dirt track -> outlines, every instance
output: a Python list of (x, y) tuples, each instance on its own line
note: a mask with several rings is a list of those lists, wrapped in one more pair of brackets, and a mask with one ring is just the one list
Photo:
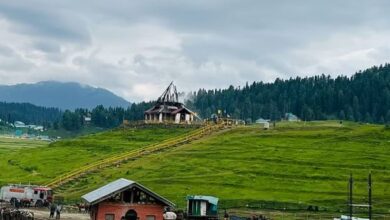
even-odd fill
[[(88, 220), (90, 219), (89, 214), (77, 213), (67, 213), (63, 212), (65, 213), (61, 213), (61, 219), (66, 220)], [(34, 217), (38, 220), (49, 219), (49, 211), (45, 209), (46, 210), (38, 209), (23, 209), (30, 211), (34, 213)]]

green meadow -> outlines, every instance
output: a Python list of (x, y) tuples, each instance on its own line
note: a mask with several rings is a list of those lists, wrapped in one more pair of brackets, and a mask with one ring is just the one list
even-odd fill
[[(221, 208), (277, 209), (294, 211), (305, 210), (310, 206), (318, 207), (319, 211), (336, 213), (346, 211), (348, 177), (352, 172), (355, 180), (355, 203), (363, 203), (367, 202), (367, 175), (371, 170), (373, 177), (374, 212), (388, 213), (390, 205), (390, 130), (378, 125), (364, 125), (353, 123), (340, 124), (334, 121), (320, 122), (278, 123), (276, 128), (266, 131), (256, 126), (242, 127), (214, 135), (198, 141), (124, 163), (119, 166), (107, 168), (91, 174), (60, 188), (57, 192), (70, 199), (78, 199), (81, 195), (118, 178), (122, 177), (137, 181), (147, 186), (176, 203), (179, 208), (185, 208), (185, 196), (189, 194), (200, 194), (213, 195), (221, 198)], [(362, 209), (356, 212), (366, 212)]]
[[(179, 208), (185, 208), (185, 196), (189, 194), (213, 195), (220, 198), (220, 208), (259, 210), (285, 210), (293, 212), (301, 212), (310, 206), (317, 207), (321, 213), (341, 213), (346, 211), (348, 177), (352, 173), (354, 177), (355, 203), (367, 203), (367, 174), (372, 171), (374, 213), (390, 214), (390, 130), (382, 125), (373, 125), (344, 122), (342, 125), (335, 121), (317, 122), (277, 123), (275, 128), (264, 130), (257, 126), (240, 127), (215, 134), (194, 142), (125, 162), (114, 167), (109, 167), (96, 171), (56, 189), (57, 195), (64, 196), (66, 200), (74, 202), (80, 199), (81, 195), (121, 177), (137, 181), (176, 203)], [(153, 128), (115, 130), (49, 144), (39, 143), (26, 147), (0, 147), (2, 158), (0, 162), (0, 182), (26, 182), (43, 183), (58, 175), (110, 155), (137, 148), (188, 132), (190, 129), (157, 127)], [(360, 209), (355, 211), (363, 213), (367, 210)]]
[(142, 147), (188, 132), (192, 128), (172, 128), (168, 129), (161, 127), (144, 129), (116, 129), (109, 131), (88, 135), (73, 139), (67, 139), (51, 143), (29, 140), (0, 138), (0, 152), (1, 156), (0, 165), (0, 184), (11, 183), (25, 183), (44, 184), (59, 175), (74, 170), (81, 166), (112, 155)]

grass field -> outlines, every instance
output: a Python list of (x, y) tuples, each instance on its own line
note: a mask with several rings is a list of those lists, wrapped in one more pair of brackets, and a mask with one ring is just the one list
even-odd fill
[(1, 155), (0, 166), (0, 184), (11, 183), (27, 183), (42, 184), (59, 175), (72, 170), (76, 169), (80, 166), (96, 161), (109, 155), (138, 148), (167, 139), (174, 136), (188, 132), (192, 128), (177, 128), (165, 129), (160, 127), (145, 129), (128, 129), (124, 130), (120, 129), (89, 135), (74, 139), (64, 140), (52, 143), (15, 139), (0, 139), (0, 151)]
[(0, 152), (5, 153), (17, 152), (18, 151), (22, 149), (31, 148), (35, 148), (44, 146), (48, 144), (48, 142), (44, 141), (33, 141), (26, 139), (12, 138), (4, 137), (0, 137)]
[(87, 135), (95, 133), (98, 133), (106, 130), (108, 129), (98, 128), (100, 127), (90, 126), (86, 125), (79, 129), (74, 131), (69, 131), (62, 128), (56, 129), (50, 128), (46, 130), (42, 131), (37, 131), (33, 129), (25, 128), (15, 128), (8, 126), (4, 126), (0, 125), (0, 135), (5, 136), (11, 136), (15, 135), (15, 131), (17, 130), (21, 131), (22, 135), (30, 135), (43, 136), (47, 136), (54, 139), (58, 137), (63, 138), (61, 139), (70, 138), (75, 138), (80, 136)]
[[(355, 179), (355, 203), (366, 203), (367, 175), (370, 170), (373, 176), (373, 192), (374, 212), (390, 214), (390, 130), (380, 125), (371, 125), (352, 123), (340, 124), (334, 121), (320, 122), (278, 123), (275, 129), (264, 131), (255, 126), (237, 128), (192, 143), (127, 162), (115, 167), (106, 168), (90, 174), (61, 188), (55, 192), (70, 200), (78, 200), (81, 195), (118, 178), (122, 177), (137, 181), (176, 203), (179, 208), (184, 208), (186, 194), (202, 194), (218, 196), (221, 200), (221, 208), (261, 210), (277, 209), (292, 212), (301, 212), (309, 206), (318, 206), (321, 213), (339, 213), (346, 210), (347, 190), (347, 181), (351, 171)], [(72, 140), (65, 140), (50, 145), (16, 149), (7, 154), (0, 164), (0, 182), (21, 182), (32, 181), (43, 182), (57, 175), (110, 154), (139, 147), (183, 133), (189, 130), (155, 128), (157, 129), (119, 130), (90, 135)]]
[(361, 125), (353, 123), (344, 123), (343, 127), (336, 122), (317, 122), (305, 123), (293, 123), (277, 124), (277, 128), (269, 131), (261, 130), (257, 127), (247, 127), (239, 128), (170, 150), (125, 163), (118, 167), (107, 168), (89, 175), (60, 189), (59, 193), (70, 198), (77, 199), (81, 195), (119, 177), (123, 177), (138, 181), (175, 202), (180, 208), (184, 208), (186, 194), (202, 194), (213, 195), (221, 198), (221, 207), (236, 208), (304, 210), (310, 205), (319, 207), (320, 211), (335, 213), (345, 211), (347, 196), (347, 182), (350, 172), (354, 174), (355, 184), (356, 203), (366, 202), (367, 178), (368, 172), (372, 170), (374, 185), (374, 212), (389, 213), (390, 201), (390, 130), (385, 130), (384, 126), (372, 125)]

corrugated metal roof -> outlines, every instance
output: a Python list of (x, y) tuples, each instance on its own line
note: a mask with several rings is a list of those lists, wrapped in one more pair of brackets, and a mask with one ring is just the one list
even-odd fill
[(95, 190), (82, 196), (82, 198), (86, 200), (89, 203), (93, 203), (98, 200), (102, 198), (112, 194), (125, 188), (130, 186), (136, 182), (128, 180), (127, 179), (121, 178)]
[(166, 199), (160, 196), (147, 188), (136, 182), (122, 178), (119, 179), (99, 188), (93, 191), (82, 196), (82, 198), (86, 201), (91, 204), (95, 204), (108, 198), (112, 195), (123, 191), (132, 187), (133, 186), (135, 186), (144, 191), (148, 193), (168, 206), (175, 206), (173, 203)]
[(215, 205), (217, 205), (219, 199), (215, 197), (211, 196), (195, 195), (190, 195), (192, 196), (187, 196), (187, 200), (191, 199), (192, 200), (202, 200), (207, 201), (212, 204)]

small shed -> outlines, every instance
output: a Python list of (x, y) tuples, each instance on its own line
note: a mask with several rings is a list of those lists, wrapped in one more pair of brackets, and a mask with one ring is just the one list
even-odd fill
[(19, 121), (15, 121), (13, 125), (14, 125), (15, 128), (27, 128), (27, 127), (24, 122)]
[(122, 178), (121, 178), (95, 190), (82, 196), (82, 199), (86, 201), (91, 207), (91, 219), (94, 220), (163, 220), (163, 215), (166, 208), (175, 206), (173, 203), (140, 184), (136, 182)]
[(285, 120), (292, 122), (300, 121), (299, 120), (299, 118), (295, 115), (292, 113), (286, 113), (285, 116)]
[(260, 125), (260, 127), (261, 125), (263, 129), (269, 129), (269, 120), (263, 119), (264, 118), (260, 118), (256, 120), (255, 123)]
[(189, 195), (191, 196), (187, 196), (187, 218), (188, 220), (193, 219), (218, 219), (218, 198), (212, 196), (194, 195)]

